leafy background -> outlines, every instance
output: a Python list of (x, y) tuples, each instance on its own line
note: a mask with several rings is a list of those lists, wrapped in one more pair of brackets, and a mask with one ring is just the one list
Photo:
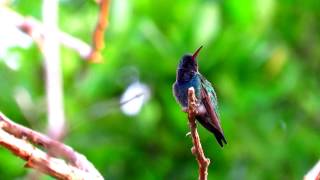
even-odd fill
[[(209, 168), (209, 179), (302, 179), (304, 174), (319, 160), (320, 154), (320, 94), (320, 34), (320, 0), (297, 1), (291, 0), (246, 0), (242, 1), (232, 0), (225, 1), (199, 0), (162, 0), (158, 1), (140, 0), (132, 1), (118, 0), (111, 3), (110, 23), (105, 36), (106, 47), (103, 51), (104, 62), (100, 64), (89, 64), (81, 59), (77, 53), (70, 49), (62, 47), (61, 59), (63, 71), (65, 112), (69, 128), (65, 142), (86, 155), (107, 179), (197, 179), (197, 164), (190, 151), (191, 139), (185, 136), (188, 131), (186, 115), (180, 109), (172, 95), (171, 85), (175, 80), (175, 70), (180, 57), (185, 53), (192, 52), (201, 45), (205, 45), (199, 57), (200, 70), (213, 84), (218, 94), (222, 124), (228, 143), (222, 150), (210, 133), (199, 127), (200, 135), (205, 152), (212, 162)], [(12, 46), (0, 55), (0, 110), (15, 121), (39, 131), (45, 131), (46, 120), (43, 57), (34, 43), (27, 46)], [(90, 43), (96, 21), (98, 8), (94, 1), (76, 0), (60, 0), (59, 25), (62, 30)], [(130, 117), (121, 111), (118, 103), (120, 98), (129, 85), (138, 81), (147, 85), (150, 91), (150, 97), (136, 115)], [(0, 179), (23, 179), (31, 171), (23, 168), (24, 162), (5, 149), (0, 147)], [(22, 14), (41, 19), (41, 1), (30, 1), (16, 0), (11, 3), (11, 8)], [(22, 108), (18, 101), (22, 98), (27, 98), (28, 104)], [(16, 68), (10, 67), (10, 62), (15, 62)]]

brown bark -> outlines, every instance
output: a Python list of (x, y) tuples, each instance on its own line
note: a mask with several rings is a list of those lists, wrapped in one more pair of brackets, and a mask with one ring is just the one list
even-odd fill
[(188, 89), (188, 112), (189, 126), (190, 128), (193, 145), (193, 146), (191, 150), (193, 154), (194, 154), (197, 160), (199, 168), (199, 180), (207, 180), (208, 171), (208, 167), (210, 163), (209, 159), (205, 157), (200, 140), (200, 139), (199, 135), (197, 131), (197, 127), (195, 117), (197, 113), (197, 100), (195, 96), (195, 92), (193, 87), (192, 87)]

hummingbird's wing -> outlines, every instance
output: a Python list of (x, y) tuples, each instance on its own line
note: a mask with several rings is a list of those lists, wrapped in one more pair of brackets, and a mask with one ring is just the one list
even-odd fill
[(223, 131), (220, 124), (218, 112), (217, 97), (213, 88), (210, 82), (205, 79), (202, 75), (200, 75), (202, 88), (201, 89), (201, 101), (205, 107), (206, 111), (205, 115), (199, 115), (198, 119), (201, 124), (214, 134), (220, 146), (223, 146), (223, 143), (227, 144), (226, 140), (224, 136)]

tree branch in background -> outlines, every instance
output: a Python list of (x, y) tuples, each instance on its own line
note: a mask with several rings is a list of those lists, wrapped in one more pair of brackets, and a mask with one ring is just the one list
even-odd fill
[(320, 159), (309, 172), (304, 176), (304, 180), (320, 180)]
[[(43, 48), (43, 36), (45, 32), (43, 24), (37, 20), (31, 17), (27, 17), (27, 18), (8, 8), (1, 6), (0, 7), (0, 15), (8, 18), (12, 24), (14, 26), (18, 28), (22, 31), (29, 35), (37, 44), (42, 51)], [(89, 45), (83, 41), (68, 34), (57, 30), (56, 35), (57, 33), (57, 40), (63, 45), (72, 49), (73, 49), (79, 53), (82, 58), (86, 60), (89, 56), (92, 51), (90, 45)]]
[[(88, 160), (83, 155), (76, 152), (70, 147), (57, 141), (50, 138), (40, 133), (27, 128), (13, 122), (0, 112), (0, 144), (8, 149), (16, 155), (23, 159), (27, 161), (25, 167), (33, 168), (59, 179), (94, 179), (101, 180), (104, 178), (102, 176)], [(40, 146), (49, 152), (50, 150), (50, 154), (45, 152), (34, 146), (35, 145)], [(59, 156), (63, 157), (65, 159), (58, 159)], [(51, 152), (55, 152), (53, 154)]]
[(105, 29), (106, 29), (108, 24), (108, 20), (109, 8), (110, 0), (101, 0), (97, 3), (99, 3), (100, 9), (99, 18), (94, 31), (92, 41), (92, 50), (88, 58), (91, 62), (97, 62), (95, 63), (101, 62), (102, 58), (101, 51), (104, 47), (104, 35)]
[(64, 111), (63, 94), (61, 65), (60, 54), (60, 44), (58, 40), (58, 10), (59, 6), (58, 4), (58, 0), (44, 0), (42, 7), (42, 13), (44, 29), (43, 40), (43, 52), (46, 77), (46, 96), (47, 102), (48, 124), (48, 132), (49, 136), (55, 139), (59, 140), (63, 137), (65, 130), (65, 118)]
[(210, 163), (209, 159), (205, 157), (200, 140), (200, 138), (197, 131), (195, 117), (198, 112), (197, 111), (197, 100), (195, 96), (195, 92), (193, 87), (192, 87), (188, 89), (188, 117), (191, 134), (193, 145), (192, 149), (191, 150), (192, 152), (195, 156), (197, 160), (199, 168), (199, 180), (207, 180), (208, 171), (208, 167)]

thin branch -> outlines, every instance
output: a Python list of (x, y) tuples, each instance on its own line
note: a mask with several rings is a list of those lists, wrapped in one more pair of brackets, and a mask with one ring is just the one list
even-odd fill
[(210, 163), (209, 159), (205, 157), (200, 140), (200, 138), (197, 131), (195, 117), (198, 112), (197, 111), (197, 100), (195, 96), (195, 92), (193, 87), (192, 87), (188, 89), (188, 115), (189, 125), (191, 132), (192, 141), (193, 143), (192, 152), (195, 156), (197, 160), (199, 168), (199, 180), (207, 180), (208, 171), (208, 167)]
[(141, 93), (137, 94), (129, 99), (128, 100), (122, 101), (118, 104), (120, 104), (120, 106), (122, 106), (136, 99), (137, 98), (138, 98), (145, 95), (145, 93)]
[(90, 54), (88, 59), (93, 62), (101, 62), (102, 58), (101, 51), (104, 47), (104, 32), (108, 25), (108, 20), (109, 8), (110, 0), (101, 0), (97, 3), (99, 3), (100, 9), (99, 18), (95, 28), (95, 30), (93, 34), (92, 50)]
[[(37, 20), (31, 17), (25, 17), (10, 9), (3, 6), (0, 6), (0, 15), (4, 17), (8, 17), (9, 21), (11, 24), (27, 34), (32, 38), (33, 38), (41, 50), (43, 49), (43, 36), (45, 32), (45, 30), (43, 24)], [(89, 56), (92, 51), (90, 45), (83, 41), (66, 33), (56, 30), (58, 32), (54, 32), (57, 34), (57, 39), (61, 44), (74, 50), (77, 51), (84, 60), (87, 60)]]
[[(27, 128), (13, 122), (0, 112), (0, 144), (8, 149), (16, 155), (23, 159), (27, 161), (25, 166), (36, 169), (42, 172), (57, 178), (60, 179), (94, 179), (101, 180), (104, 178), (102, 176), (88, 160), (83, 155), (76, 152), (70, 147), (57, 141), (50, 138), (40, 133)], [(46, 150), (51, 152), (53, 150), (54, 154), (49, 154), (44, 152), (38, 148), (32, 145), (33, 144), (43, 147)], [(64, 160), (56, 157), (61, 156), (65, 159)]]

